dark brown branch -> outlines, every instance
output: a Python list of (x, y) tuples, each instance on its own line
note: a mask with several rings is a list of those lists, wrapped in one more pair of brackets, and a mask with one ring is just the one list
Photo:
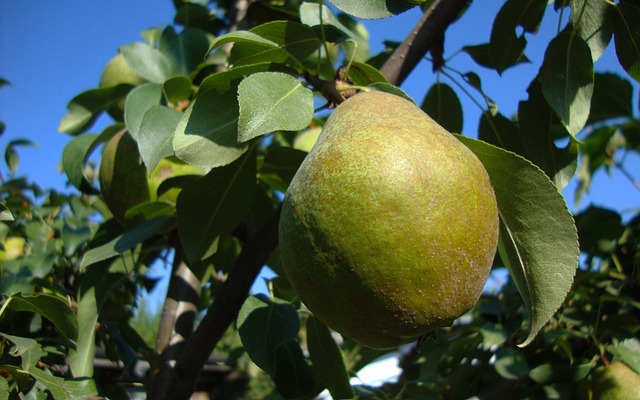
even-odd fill
[(169, 389), (164, 398), (174, 400), (189, 399), (203, 366), (219, 341), (236, 318), (241, 307), (248, 295), (251, 287), (263, 266), (277, 245), (280, 208), (278, 208), (270, 219), (244, 246), (223, 286), (222, 290), (208, 309), (206, 314), (196, 330), (186, 344), (184, 350), (175, 367), (173, 378)]
[(426, 12), (408, 36), (385, 63), (380, 70), (389, 82), (397, 86), (401, 85), (410, 73), (429, 50), (436, 43), (441, 39), (448, 26), (452, 23), (461, 11), (467, 4), (470, 0), (436, 0)]
[(147, 398), (160, 398), (167, 391), (173, 371), (173, 364), (179, 356), (186, 340), (192, 335), (201, 288), (201, 283), (189, 268), (182, 260), (181, 253), (178, 245), (175, 252), (167, 295), (163, 308), (150, 371), (147, 387)]

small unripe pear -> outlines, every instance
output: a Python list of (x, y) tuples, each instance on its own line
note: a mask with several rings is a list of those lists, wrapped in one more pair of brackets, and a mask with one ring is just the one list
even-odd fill
[(159, 200), (175, 204), (180, 190), (179, 188), (172, 188), (158, 197), (157, 192), (162, 182), (171, 177), (187, 175), (203, 175), (204, 171), (200, 168), (185, 163), (173, 157), (168, 157), (161, 160), (150, 175), (140, 156), (137, 144), (127, 131), (122, 131), (115, 135), (108, 141), (103, 150), (99, 171), (99, 178), (102, 194), (108, 207), (117, 221), (124, 225), (126, 211), (135, 206), (144, 203)]
[(619, 361), (615, 360), (607, 366), (600, 367), (595, 371), (592, 385), (593, 389), (593, 400), (640, 400), (640, 376), (632, 370), (625, 364)]
[(434, 329), (449, 324), (474, 306), (482, 290), (494, 260), (498, 237), (498, 211), (494, 192), (484, 166), (470, 150), (408, 100), (384, 92), (365, 92), (356, 95), (338, 106), (327, 121), (320, 136), (294, 177), (285, 196), (280, 223), (280, 250), (286, 274), (303, 302), (319, 319), (338, 332), (372, 348), (390, 348), (414, 341)]

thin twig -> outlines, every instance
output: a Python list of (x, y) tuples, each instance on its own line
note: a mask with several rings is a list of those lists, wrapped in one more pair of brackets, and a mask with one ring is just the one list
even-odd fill
[(380, 70), (390, 83), (400, 86), (419, 62), (437, 42), (441, 39), (448, 26), (452, 23), (461, 11), (467, 4), (470, 0), (436, 0), (423, 15), (412, 31), (402, 43), (396, 49)]

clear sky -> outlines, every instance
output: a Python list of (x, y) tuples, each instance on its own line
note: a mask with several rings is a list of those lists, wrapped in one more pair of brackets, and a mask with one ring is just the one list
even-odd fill
[[(84, 90), (96, 87), (103, 67), (121, 45), (141, 40), (140, 31), (170, 23), (175, 15), (171, 0), (110, 0), (89, 1), (72, 0), (48, 1), (38, 0), (16, 1), (0, 0), (0, 76), (11, 82), (11, 86), (0, 89), (0, 119), (8, 126), (0, 141), (1, 151), (11, 139), (27, 138), (38, 143), (39, 148), (20, 148), (21, 164), (19, 173), (24, 174), (44, 188), (52, 187), (65, 191), (66, 178), (59, 170), (62, 149), (71, 138), (56, 131), (69, 99)], [(510, 116), (516, 111), (517, 101), (526, 98), (526, 88), (540, 64), (522, 65), (506, 71), (501, 77), (495, 72), (475, 66), (465, 53), (454, 53), (466, 44), (480, 44), (488, 41), (492, 21), (502, 1), (475, 1), (467, 14), (447, 32), (445, 58), (453, 56), (447, 64), (463, 72), (474, 70), (480, 74), (485, 89), (505, 115)], [(585, 201), (619, 209), (631, 209), (639, 204), (640, 194), (618, 171), (612, 178), (598, 176), (592, 194)], [(384, 39), (401, 41), (420, 17), (419, 10), (413, 10), (395, 18), (366, 22), (370, 32), (373, 52), (380, 50)], [(558, 16), (556, 12), (547, 12), (538, 36), (530, 37), (526, 54), (538, 63), (547, 44), (556, 32)], [(423, 61), (402, 87), (420, 104), (426, 90), (435, 80), (429, 64)], [(480, 111), (458, 91), (465, 111), (464, 134), (475, 136)], [(597, 69), (622, 73), (611, 47), (596, 65)], [(630, 163), (630, 171), (640, 173), (640, 160), (635, 156)], [(105, 116), (95, 131), (109, 123)], [(638, 104), (638, 87), (636, 83), (634, 105)], [(570, 198), (572, 187), (564, 191)], [(6, 175), (4, 163), (0, 169)]]

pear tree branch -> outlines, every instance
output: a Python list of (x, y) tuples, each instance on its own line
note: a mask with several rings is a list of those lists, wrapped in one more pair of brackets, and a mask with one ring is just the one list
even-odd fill
[(203, 367), (216, 345), (236, 318), (241, 307), (248, 295), (251, 287), (263, 266), (277, 245), (278, 239), (278, 230), (280, 211), (280, 207), (274, 211), (269, 221), (246, 242), (224, 284), (221, 292), (209, 307), (206, 314), (195, 331), (186, 343), (182, 353), (175, 366), (172, 381), (169, 389), (163, 398), (174, 400), (189, 399)]
[(470, 0), (436, 0), (423, 15), (411, 32), (380, 69), (381, 73), (386, 77), (389, 82), (397, 86), (400, 86), (420, 61), (428, 52), (431, 48), (441, 40), (445, 31), (467, 4)]

